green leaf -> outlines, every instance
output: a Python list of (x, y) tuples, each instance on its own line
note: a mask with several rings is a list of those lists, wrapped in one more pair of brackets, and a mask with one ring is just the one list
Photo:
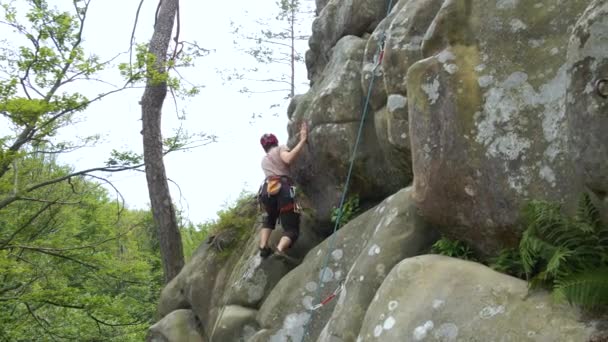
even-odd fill
[(591, 269), (586, 270), (579, 273), (573, 274), (556, 281), (555, 293), (557, 298), (566, 298), (570, 304), (577, 304), (585, 308), (590, 309), (608, 306), (608, 266), (603, 268)]

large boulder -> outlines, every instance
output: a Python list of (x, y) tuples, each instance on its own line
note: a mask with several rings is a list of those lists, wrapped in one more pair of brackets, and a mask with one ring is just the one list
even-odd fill
[[(298, 264), (272, 256), (263, 262), (259, 254), (259, 231), (262, 225), (258, 223), (252, 227), (229, 227), (208, 238), (193, 254), (191, 259), (174, 279), (165, 286), (160, 297), (158, 311), (160, 317), (165, 317), (181, 309), (191, 309), (200, 325), (201, 334), (207, 339), (218, 340), (244, 339), (255, 333), (257, 326), (255, 319), (257, 308), (283, 276)], [(316, 222), (309, 214), (303, 213), (301, 222), (300, 237), (289, 253), (296, 258), (303, 258), (309, 250), (318, 244), (321, 239), (317, 234), (313, 226)], [(279, 223), (271, 235), (270, 244), (276, 246), (283, 232)], [(232, 237), (226, 241), (225, 236)]]
[(366, 313), (359, 336), (359, 341), (440, 341), (445, 342), (468, 341), (551, 341), (574, 342), (589, 341), (596, 331), (593, 322), (583, 323), (578, 310), (564, 304), (554, 304), (550, 295), (544, 291), (528, 295), (527, 282), (494, 271), (481, 264), (437, 255), (425, 255), (406, 259), (393, 268), (376, 294)]
[[(380, 23), (367, 42), (363, 63), (362, 80), (362, 88), (367, 89), (371, 86), (370, 106), (375, 110), (374, 121), (378, 143), (391, 170), (399, 170), (392, 173), (408, 184), (412, 178), (411, 156), (407, 100), (406, 77), (407, 71), (411, 65), (422, 58), (422, 38), (444, 0), (408, 0), (398, 2), (387, 17)], [(378, 53), (384, 39), (384, 46), (383, 57), (380, 64)]]
[(589, 2), (585, 0), (561, 1), (559, 7), (553, 0), (543, 0), (532, 3), (521, 1), (484, 1), (446, 0), (427, 32), (422, 45), (424, 59), (410, 67), (407, 77), (407, 86), (415, 198), (422, 214), (432, 222), (441, 226), (445, 234), (470, 242), (483, 254), (491, 254), (504, 247), (517, 244), (520, 233), (520, 209), (529, 198), (562, 201), (568, 205), (576, 202), (580, 189), (567, 151), (566, 102), (566, 86), (569, 79), (566, 49), (571, 30)]
[(227, 287), (227, 282), (230, 271), (240, 256), (236, 253), (228, 255), (217, 250), (207, 241), (202, 244), (189, 261), (175, 278), (170, 281), (161, 293), (158, 310), (161, 318), (179, 309), (191, 308), (200, 323), (202, 334), (209, 337), (222, 304), (222, 294)]
[[(370, 104), (373, 110), (378, 110), (387, 105), (387, 97), (390, 95), (407, 96), (406, 77), (407, 71), (411, 65), (423, 58), (421, 47), (424, 35), (444, 0), (404, 0), (396, 3), (389, 14), (378, 25), (367, 41), (363, 60), (362, 77), (362, 89), (368, 90), (372, 81), (374, 82), (371, 91)], [(399, 114), (399, 119), (407, 121), (407, 106)], [(380, 61), (379, 48), (383, 48), (383, 57)]]
[[(257, 308), (262, 301), (283, 276), (293, 267), (275, 258), (264, 260), (260, 257), (258, 249), (257, 236), (252, 235), (251, 240), (242, 252), (242, 256), (235, 266), (228, 282), (228, 286), (225, 290), (224, 295), (223, 305), (237, 305), (249, 308)], [(279, 240), (277, 236), (274, 240)], [(272, 232), (278, 235), (278, 232)]]
[(334, 48), (337, 42), (342, 38), (349, 35), (361, 36), (365, 33), (371, 33), (379, 22), (385, 17), (387, 11), (388, 1), (366, 0), (329, 0), (320, 12), (318, 17), (313, 21), (312, 28), (312, 34), (308, 41), (310, 49), (306, 54), (306, 62), (309, 78), (313, 84), (320, 79), (324, 77), (323, 72), (331, 57), (334, 52)]
[(256, 332), (258, 327), (255, 319), (257, 311), (252, 309), (233, 305), (228, 306), (224, 306), (219, 315), (213, 330), (211, 341), (220, 341), (243, 342), (248, 341)]
[[(361, 62), (366, 40), (353, 36), (346, 36), (337, 43), (331, 61), (326, 70), (323, 80), (317, 83), (304, 95), (294, 100), (295, 104), (288, 128), (294, 144), (299, 125), (303, 121), (309, 122), (309, 142), (292, 169), (297, 182), (311, 199), (316, 218), (322, 223), (328, 223), (332, 208), (338, 206), (348, 172), (351, 158), (358, 135), (364, 98), (360, 83), (361, 75)], [(406, 185), (408, 181), (399, 169), (390, 168), (378, 142), (371, 112), (366, 119), (355, 160), (351, 183), (349, 189), (350, 193), (359, 195), (362, 201), (377, 203), (390, 194)]]
[[(436, 235), (417, 215), (411, 199), (411, 187), (400, 191), (350, 222), (308, 254), (303, 263), (285, 276), (275, 287), (261, 306), (258, 316), (258, 321), (263, 329), (255, 337), (255, 341), (275, 340), (282, 341), (290, 338), (294, 341), (316, 341), (323, 330), (325, 336), (337, 336), (351, 341), (356, 335), (356, 331), (375, 292), (392, 267), (403, 258), (419, 254), (428, 249)], [(344, 288), (339, 298), (329, 302), (315, 312), (310, 311), (313, 305), (325, 298), (339, 287), (340, 282), (344, 282)], [(328, 251), (330, 243), (334, 249)]]
[(199, 331), (199, 322), (194, 314), (191, 310), (181, 309), (172, 312), (149, 328), (146, 338), (146, 342), (205, 342)]
[(427, 251), (429, 246), (438, 238), (437, 233), (417, 214), (417, 210), (411, 198), (411, 188), (407, 188), (390, 197), (375, 208), (369, 215), (369, 221), (359, 223), (368, 227), (367, 231), (372, 234), (366, 244), (353, 262), (347, 275), (344, 289), (338, 300), (331, 316), (324, 329), (319, 341), (335, 340), (340, 341), (355, 341), (365, 313), (377, 290), (393, 266), (405, 258), (422, 253)]
[[(261, 303), (282, 277), (297, 265), (272, 255), (264, 261), (259, 254), (259, 230), (262, 225), (258, 225), (257, 229), (253, 229), (248, 242), (239, 251), (240, 257), (233, 267), (227, 282), (228, 286), (223, 292), (223, 297), (222, 305), (234, 305), (257, 309)], [(298, 240), (289, 250), (290, 256), (297, 260), (304, 258), (307, 252), (323, 240), (315, 232), (316, 223), (308, 213), (304, 212), (301, 216), (300, 233)], [(284, 232), (279, 221), (271, 235), (269, 243), (275, 249)]]
[[(600, 200), (607, 201), (608, 186), (608, 130), (608, 53), (608, 1), (604, 0), (591, 2), (585, 12), (578, 21), (572, 34), (568, 47), (569, 82), (566, 108), (570, 148), (579, 176), (583, 180), (586, 187), (598, 196)], [(605, 203), (604, 215), (608, 222), (608, 203)]]

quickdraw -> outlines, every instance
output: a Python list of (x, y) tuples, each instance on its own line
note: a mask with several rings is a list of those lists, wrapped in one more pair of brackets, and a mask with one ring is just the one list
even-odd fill
[(385, 33), (382, 33), (380, 38), (377, 42), (377, 51), (380, 51), (374, 57), (374, 71), (380, 66), (382, 62), (384, 57), (385, 43), (386, 38)]
[(315, 311), (322, 307), (328, 303), (336, 297), (339, 293), (343, 291), (344, 287), (344, 280), (342, 280), (339, 284), (337, 288), (327, 297), (319, 303), (313, 306), (312, 305), (311, 311)]

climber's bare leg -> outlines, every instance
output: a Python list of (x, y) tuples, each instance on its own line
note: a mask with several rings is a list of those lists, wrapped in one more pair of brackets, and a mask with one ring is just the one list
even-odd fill
[(270, 238), (271, 232), (272, 234), (272, 229), (268, 228), (262, 228), (260, 232), (260, 248), (263, 248), (268, 247), (268, 242)]
[(280, 252), (285, 252), (291, 245), (292, 241), (289, 237), (285, 236), (283, 236), (280, 240), (278, 244), (277, 249)]

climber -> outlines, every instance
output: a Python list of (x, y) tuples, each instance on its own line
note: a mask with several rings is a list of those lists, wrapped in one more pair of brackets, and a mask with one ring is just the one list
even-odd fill
[(291, 151), (286, 145), (279, 146), (276, 136), (272, 134), (265, 134), (261, 137), (260, 142), (266, 153), (262, 160), (261, 165), (265, 178), (258, 194), (261, 203), (265, 209), (267, 215), (260, 233), (260, 241), (259, 248), (261, 257), (266, 258), (273, 252), (269, 245), (269, 239), (279, 217), (283, 230), (283, 234), (277, 246), (277, 255), (286, 256), (285, 252), (297, 239), (299, 235), (300, 215), (296, 210), (295, 197), (292, 178), (289, 171), (290, 165), (298, 156), (307, 140), (308, 128), (306, 123), (302, 123), (300, 128), (299, 141)]

